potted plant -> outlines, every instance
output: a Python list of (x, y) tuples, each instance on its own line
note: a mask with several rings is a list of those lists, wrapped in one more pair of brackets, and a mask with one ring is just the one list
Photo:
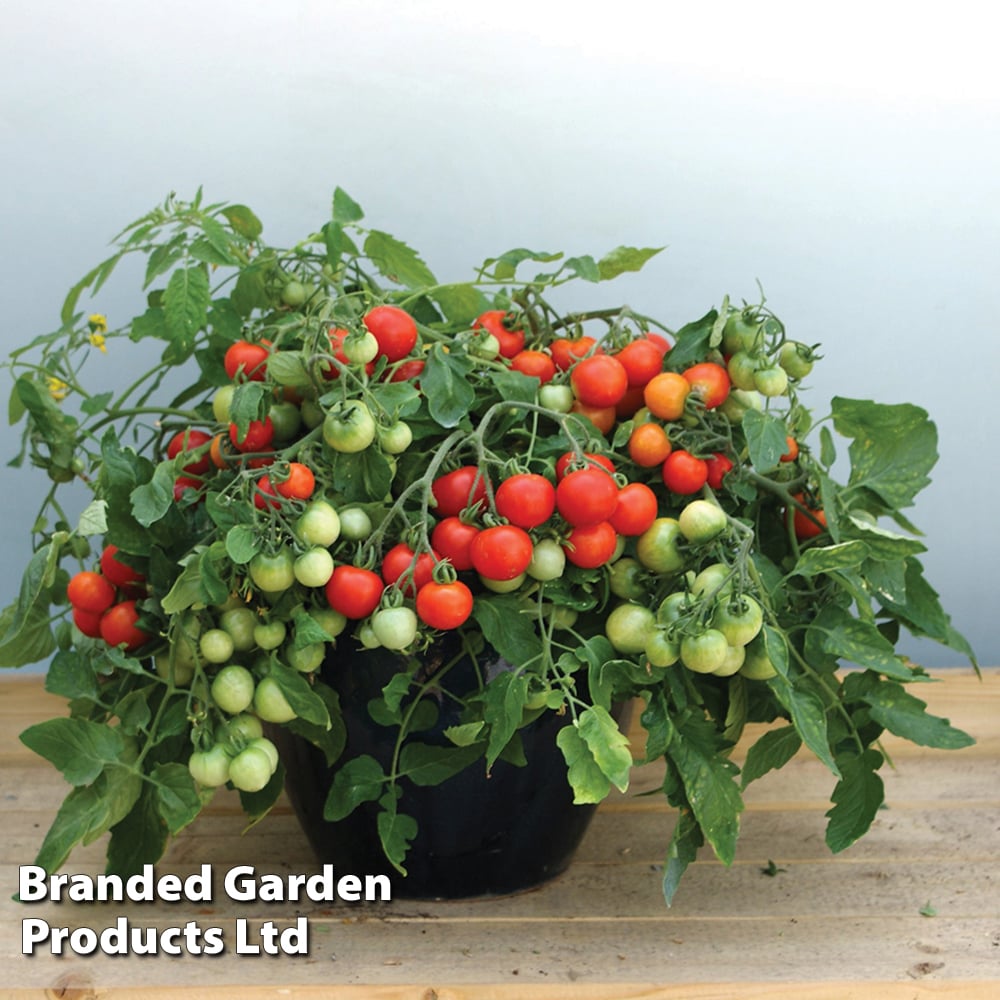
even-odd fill
[[(599, 259), (514, 250), (485, 261), (469, 281), (440, 283), (408, 244), (365, 223), (361, 207), (337, 188), (329, 220), (300, 243), (284, 250), (263, 242), (261, 221), (245, 206), (170, 199), (122, 231), (113, 252), (67, 294), (59, 328), (12, 353), (11, 421), (24, 430), (17, 459), (45, 469), (53, 483), (42, 502), (19, 600), (4, 612), (0, 656), (7, 667), (51, 658), (45, 686), (69, 700), (69, 714), (26, 729), (22, 741), (56, 765), (73, 785), (40, 848), (37, 863), (56, 870), (75, 846), (108, 832), (108, 868), (125, 873), (155, 861), (221, 785), (234, 786), (253, 821), (267, 814), (289, 776), (293, 799), (321, 825), (369, 813), (367, 830), (329, 836), (350, 845), (372, 840), (399, 873), (409, 866), (435, 810), (406, 804), (413, 789), (446, 789), (471, 774), (477, 789), (554, 749), (558, 766), (527, 786), (586, 809), (628, 784), (633, 759), (618, 709), (635, 704), (647, 736), (641, 761), (665, 761), (664, 793), (680, 816), (664, 857), (666, 901), (704, 842), (727, 864), (734, 856), (744, 786), (807, 747), (836, 775), (826, 841), (837, 852), (864, 834), (882, 801), (883, 731), (938, 748), (971, 742), (910, 692), (929, 676), (895, 650), (902, 629), (972, 656), (926, 580), (918, 557), (925, 547), (905, 514), (936, 462), (936, 430), (920, 407), (837, 397), (822, 419), (800, 397), (818, 349), (793, 337), (765, 304), (721, 305), (676, 331), (627, 307), (587, 309), (579, 290), (644, 266), (657, 250), (620, 247)], [(118, 264), (140, 259), (146, 308), (117, 327), (79, 308), (84, 292), (96, 298)], [(159, 361), (125, 386), (110, 363), (137, 342), (156, 345)], [(729, 755), (747, 722), (771, 722), (738, 770)], [(566, 863), (547, 859), (537, 879)], [(529, 854), (546, 838), (526, 833)]]

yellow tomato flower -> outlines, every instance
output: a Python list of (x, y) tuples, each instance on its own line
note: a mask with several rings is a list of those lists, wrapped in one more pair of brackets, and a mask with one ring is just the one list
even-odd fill
[(105, 343), (105, 338), (103, 334), (99, 332), (93, 332), (89, 335), (88, 339), (91, 345), (99, 349), (103, 353), (107, 353), (107, 349)]
[(91, 314), (88, 319), (88, 324), (92, 333), (97, 335), (106, 333), (108, 328), (106, 315), (101, 314)]
[(47, 380), (47, 384), (49, 392), (53, 399), (58, 402), (63, 400), (69, 393), (70, 389), (67, 383), (54, 376), (49, 376)]

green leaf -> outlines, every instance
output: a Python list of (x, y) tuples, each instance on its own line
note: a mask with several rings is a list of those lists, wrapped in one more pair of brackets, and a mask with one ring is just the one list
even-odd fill
[(210, 296), (208, 276), (203, 265), (189, 268), (179, 268), (172, 273), (164, 293), (163, 304), (167, 332), (174, 343), (179, 349), (186, 351), (193, 345), (195, 334), (206, 326)]
[(150, 777), (156, 788), (158, 810), (171, 834), (175, 835), (194, 820), (201, 810), (202, 802), (195, 783), (187, 767), (177, 762), (160, 764), (152, 772)]
[(890, 508), (902, 508), (912, 504), (916, 496), (930, 481), (928, 474), (937, 460), (937, 433), (925, 410), (912, 404), (880, 404), (869, 401), (836, 397), (831, 401), (834, 426), (838, 432), (854, 439), (849, 449), (851, 464), (850, 486), (862, 486), (877, 494)]
[(429, 353), (421, 379), (421, 385), (428, 400), (431, 417), (441, 426), (447, 428), (456, 426), (469, 412), (475, 401), (475, 391), (469, 379), (473, 369), (473, 361), (465, 356), (445, 352), (443, 345), (435, 344)]
[(600, 280), (610, 280), (626, 272), (640, 271), (647, 261), (662, 251), (665, 247), (653, 248), (638, 248), (623, 246), (619, 246), (601, 258), (597, 265)]
[(266, 400), (270, 393), (260, 381), (250, 381), (238, 385), (233, 395), (230, 405), (230, 419), (236, 426), (241, 440), (246, 434), (250, 423), (255, 420), (264, 418), (266, 411)]
[(840, 570), (857, 568), (866, 560), (869, 554), (868, 546), (862, 541), (855, 540), (822, 547), (812, 547), (803, 552), (795, 566), (793, 572), (798, 575), (808, 577)]
[(168, 843), (168, 830), (159, 813), (156, 787), (144, 781), (139, 797), (127, 815), (112, 827), (107, 853), (107, 870), (125, 877), (141, 873), (145, 864), (155, 864), (162, 856)]
[(148, 527), (160, 520), (167, 514), (174, 500), (174, 483), (177, 473), (171, 460), (158, 463), (151, 480), (136, 487), (130, 494), (131, 507), (134, 518), (141, 526)]
[(61, 550), (69, 536), (64, 532), (58, 532), (50, 541), (35, 552), (24, 571), (17, 601), (6, 608), (0, 616), (0, 667), (18, 667), (42, 660), (56, 648), (50, 624), (48, 591), (55, 581)]
[(478, 597), (474, 601), (473, 615), (487, 642), (508, 662), (523, 668), (538, 659), (542, 651), (541, 642), (529, 617), (521, 613), (521, 605), (516, 597), (492, 594), (488, 598)]
[(840, 777), (840, 773), (830, 750), (826, 716), (823, 704), (818, 695), (812, 691), (798, 688), (780, 673), (767, 682), (789, 714), (796, 729), (805, 743), (820, 761), (824, 763), (833, 774)]
[(130, 340), (137, 342), (147, 338), (153, 338), (163, 340), (168, 340), (169, 336), (164, 309), (160, 307), (150, 307), (142, 314), (133, 318), (129, 335)]
[(391, 789), (378, 801), (382, 809), (377, 818), (377, 829), (386, 857), (395, 868), (405, 875), (407, 870), (402, 866), (410, 844), (417, 834), (419, 826), (411, 816), (397, 813), (397, 797)]
[(306, 363), (304, 354), (300, 351), (282, 350), (273, 353), (268, 360), (267, 367), (268, 378), (280, 385), (287, 386), (306, 386), (311, 384), (311, 378)]
[(325, 704), (322, 698), (314, 692), (301, 673), (274, 662), (271, 667), (269, 674), (277, 683), (290, 706), (301, 719), (325, 727), (330, 725), (330, 718)]
[(327, 821), (336, 822), (343, 819), (352, 813), (357, 806), (370, 801), (376, 801), (382, 794), (383, 787), (387, 779), (380, 764), (371, 755), (362, 755), (349, 760), (336, 771), (324, 808), (323, 816)]
[(284, 790), (285, 778), (285, 769), (280, 759), (278, 765), (272, 774), (264, 788), (254, 792), (240, 791), (240, 803), (249, 820), (248, 824), (244, 829), (244, 833), (259, 822), (270, 812), (281, 796)]
[(260, 533), (252, 525), (236, 524), (229, 529), (225, 538), (225, 548), (227, 554), (235, 565), (246, 565), (261, 551), (263, 543)]
[(599, 705), (594, 705), (580, 713), (577, 724), (579, 733), (587, 744), (597, 764), (608, 779), (622, 792), (627, 791), (632, 763), (632, 757), (627, 739), (620, 731), (616, 722), (607, 710)]
[(252, 241), (257, 239), (262, 233), (263, 225), (256, 215), (247, 206), (240, 204), (235, 204), (221, 208), (221, 213), (227, 220), (234, 231)]
[(906, 692), (900, 684), (890, 681), (883, 681), (862, 696), (870, 706), (872, 718), (894, 734), (919, 745), (942, 749), (959, 749), (973, 745), (975, 741), (970, 735), (950, 725), (948, 720), (926, 713), (926, 702)]
[(500, 674), (487, 685), (481, 696), (484, 706), (483, 713), (484, 719), (490, 728), (486, 759), (487, 773), (510, 741), (521, 722), (524, 707), (528, 693), (528, 679), (525, 674), (508, 671)]
[(701, 828), (690, 811), (685, 810), (680, 813), (674, 829), (666, 858), (662, 883), (663, 896), (667, 906), (671, 906), (681, 879), (689, 864), (695, 860), (698, 851), (704, 843), (704, 837)]
[(778, 466), (781, 457), (787, 450), (787, 431), (784, 421), (768, 414), (749, 408), (744, 415), (742, 425), (745, 434), (751, 462), (758, 472), (766, 472)]
[(918, 540), (899, 534), (867, 521), (857, 514), (850, 514), (841, 520), (841, 535), (854, 537), (863, 541), (872, 557), (883, 560), (896, 560), (925, 551), (927, 547)]
[(359, 453), (345, 453), (337, 452), (332, 459), (331, 466), (334, 488), (348, 503), (357, 502), (361, 503), (383, 499), (388, 494), (392, 481), (392, 470), (384, 455), (377, 448), (371, 447)]
[(681, 371), (704, 358), (708, 348), (715, 322), (718, 316), (717, 311), (713, 309), (700, 319), (687, 324), (677, 332), (675, 343), (669, 352), (667, 360), (671, 370)]
[(541, 252), (523, 248), (519, 248), (508, 251), (497, 258), (490, 258), (483, 262), (483, 270), (486, 271), (493, 266), (493, 277), (502, 282), (513, 278), (519, 265), (526, 261), (545, 263), (553, 262), (562, 258), (562, 253)]
[(802, 739), (794, 726), (788, 725), (766, 731), (748, 750), (741, 777), (741, 786), (745, 789), (747, 785), (772, 770), (780, 769), (793, 758), (802, 745)]
[(321, 682), (317, 682), (312, 690), (326, 705), (330, 721), (329, 727), (319, 726), (299, 718), (294, 719), (285, 724), (288, 729), (306, 739), (323, 752), (327, 766), (331, 767), (340, 757), (346, 745), (347, 734), (341, 713), (338, 693)]
[(480, 742), (484, 725), (482, 721), (452, 726), (444, 729), (443, 734), (455, 747), (467, 747)]
[(841, 776), (830, 798), (834, 805), (826, 814), (829, 820), (826, 831), (826, 842), (831, 851), (838, 853), (851, 845), (867, 831), (884, 800), (884, 787), (881, 778), (875, 773), (882, 763), (882, 755), (869, 747), (862, 755), (838, 758)]
[(665, 755), (669, 744), (673, 737), (674, 727), (670, 717), (670, 711), (666, 695), (662, 688), (655, 688), (650, 693), (649, 701), (641, 716), (641, 724), (647, 732), (644, 763), (649, 763)]
[(80, 405), (83, 413), (92, 416), (102, 413), (107, 407), (113, 398), (114, 393), (110, 391), (90, 396), (83, 400)]
[(580, 734), (575, 725), (567, 725), (561, 729), (557, 737), (557, 743), (565, 758), (568, 770), (567, 777), (574, 794), (574, 804), (595, 804), (604, 800), (610, 791), (611, 783), (597, 762), (588, 744)]
[(120, 731), (126, 735), (131, 736), (136, 734), (147, 726), (151, 717), (151, 712), (148, 699), (149, 693), (149, 688), (145, 687), (130, 691), (114, 705), (113, 713), (120, 721)]
[(103, 535), (107, 532), (107, 501), (100, 499), (95, 499), (84, 509), (79, 518), (76, 531), (81, 536), (88, 537)]
[(20, 739), (30, 749), (52, 763), (63, 775), (72, 785), (85, 785), (93, 782), (109, 763), (117, 762), (124, 749), (122, 737), (114, 728), (82, 719), (58, 717), (33, 725), (20, 734)]
[(321, 230), (326, 248), (327, 260), (331, 266), (335, 267), (339, 265), (342, 256), (346, 253), (352, 256), (358, 256), (358, 250), (355, 244), (345, 232), (342, 224), (335, 222), (327, 222)]
[(462, 771), (482, 756), (483, 746), (481, 742), (464, 747), (446, 746), (436, 746), (416, 741), (406, 743), (401, 751), (398, 770), (400, 775), (408, 777), (414, 784), (422, 786), (437, 785)]
[(95, 292), (105, 282), (112, 272), (120, 259), (124, 256), (124, 251), (120, 251), (97, 265), (69, 290), (63, 304), (60, 315), (61, 321), (64, 325), (69, 325), (72, 321), (80, 296), (84, 290), (92, 286)]
[(98, 692), (96, 679), (90, 665), (81, 654), (74, 650), (65, 650), (57, 653), (50, 664), (45, 677), (44, 688), (50, 693), (69, 699), (96, 699)]
[(431, 291), (430, 296), (439, 307), (447, 320), (453, 324), (467, 325), (483, 312), (489, 308), (489, 302), (485, 295), (472, 283), (457, 283), (439, 287)]
[(828, 654), (893, 677), (908, 680), (912, 678), (912, 671), (896, 653), (893, 644), (887, 640), (873, 623), (854, 618), (846, 609), (830, 604), (814, 619), (813, 627), (825, 632), (819, 647)]
[(332, 219), (339, 224), (348, 224), (360, 221), (364, 215), (361, 206), (348, 195), (339, 185), (334, 192), (332, 204)]
[(437, 284), (434, 275), (413, 249), (390, 234), (376, 230), (371, 230), (364, 242), (364, 252), (371, 259), (382, 274), (390, 280), (411, 288)]
[(167, 594), (162, 598), (161, 607), (166, 614), (172, 615), (201, 603), (205, 603), (200, 564), (200, 558), (192, 558), (174, 582)]
[(739, 788), (734, 779), (739, 770), (728, 758), (722, 755), (720, 746), (715, 743), (716, 737), (707, 720), (700, 716), (689, 716), (677, 724), (674, 737), (667, 748), (667, 752), (683, 782), (686, 797), (698, 824), (720, 861), (727, 865), (732, 864), (739, 830), (739, 815), (744, 807)]
[[(564, 263), (564, 267), (574, 273), (578, 278), (595, 283), (605, 278), (598, 264), (590, 255), (585, 256), (568, 258)], [(629, 268), (629, 270), (636, 270), (639, 268)]]

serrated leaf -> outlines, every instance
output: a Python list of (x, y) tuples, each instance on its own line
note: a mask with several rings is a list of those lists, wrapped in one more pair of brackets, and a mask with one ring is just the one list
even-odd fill
[(824, 707), (818, 695), (810, 690), (800, 689), (780, 673), (767, 682), (788, 712), (795, 727), (804, 742), (820, 761), (824, 763), (831, 772), (839, 777), (840, 773), (829, 746), (827, 723)]
[(537, 660), (542, 651), (541, 642), (530, 619), (521, 613), (521, 606), (516, 597), (491, 594), (489, 598), (477, 597), (474, 602), (473, 615), (487, 642), (508, 662), (523, 667)]
[(784, 421), (768, 414), (749, 408), (744, 415), (742, 425), (746, 439), (751, 462), (758, 472), (766, 472), (777, 467), (782, 456), (787, 450), (787, 431)]
[(331, 471), (335, 490), (349, 503), (355, 502), (364, 503), (383, 499), (389, 491), (392, 481), (392, 469), (382, 452), (375, 448), (369, 448), (359, 453), (335, 453), (331, 463)]
[(488, 298), (472, 283), (456, 283), (436, 288), (430, 293), (431, 297), (440, 308), (449, 323), (464, 325), (470, 323), (489, 307)]
[(406, 870), (403, 864), (411, 842), (417, 835), (418, 825), (412, 817), (397, 812), (397, 797), (391, 789), (378, 801), (382, 809), (377, 818), (377, 829), (386, 857), (396, 869), (405, 875)]
[(268, 359), (267, 368), (268, 378), (278, 384), (285, 386), (305, 386), (311, 384), (311, 378), (302, 352), (287, 350), (275, 351)]
[(317, 682), (313, 689), (326, 705), (330, 720), (330, 727), (319, 726), (297, 718), (285, 724), (291, 731), (306, 739), (323, 752), (328, 767), (332, 767), (341, 756), (346, 745), (347, 734), (341, 713), (338, 693), (321, 682)]
[(841, 776), (830, 798), (835, 805), (825, 814), (829, 820), (826, 831), (826, 843), (832, 852), (837, 853), (849, 847), (867, 831), (884, 799), (884, 787), (881, 778), (875, 773), (882, 763), (882, 755), (869, 747), (861, 756), (843, 757), (838, 759)]
[(289, 705), (300, 718), (317, 725), (325, 727), (331, 724), (325, 703), (312, 689), (301, 673), (279, 664), (272, 664), (269, 674), (276, 682)]
[(930, 482), (929, 473), (937, 460), (937, 433), (925, 410), (912, 404), (880, 404), (869, 401), (835, 397), (831, 403), (835, 430), (853, 439), (849, 449), (851, 463), (850, 486), (863, 487), (875, 493), (891, 508), (902, 508), (912, 504), (917, 494)]
[(51, 662), (45, 676), (44, 687), (47, 692), (69, 699), (96, 699), (98, 691), (96, 679), (88, 661), (79, 653), (73, 650), (64, 650), (57, 653)]
[(210, 295), (208, 276), (203, 266), (176, 269), (171, 275), (163, 297), (164, 317), (168, 334), (175, 344), (183, 348), (193, 343), (196, 333), (206, 325)]
[(526, 261), (545, 263), (553, 262), (562, 258), (563, 254), (559, 252), (543, 252), (522, 248), (517, 248), (506, 252), (498, 257), (487, 259), (482, 266), (484, 271), (493, 268), (493, 275), (497, 280), (504, 281), (513, 278), (519, 265)]
[(627, 791), (632, 762), (628, 739), (620, 731), (616, 722), (607, 710), (599, 705), (594, 705), (581, 712), (578, 718), (578, 731), (590, 749), (595, 761), (609, 780), (622, 792)]
[(348, 761), (336, 771), (324, 808), (323, 816), (327, 821), (336, 822), (348, 816), (360, 805), (366, 802), (378, 800), (381, 795), (386, 779), (382, 766), (371, 755), (361, 755)]
[(708, 348), (715, 322), (718, 316), (717, 311), (713, 309), (697, 320), (684, 325), (677, 333), (674, 345), (668, 353), (667, 360), (672, 371), (682, 371), (687, 367), (699, 361), (703, 360)]
[(557, 743), (563, 754), (568, 768), (567, 777), (574, 794), (574, 804), (595, 804), (604, 800), (610, 791), (611, 783), (595, 759), (590, 748), (575, 726), (568, 725), (561, 729), (557, 737)]
[(109, 763), (117, 762), (124, 749), (122, 737), (115, 729), (83, 719), (58, 717), (33, 725), (20, 734), (20, 740), (30, 749), (52, 763), (72, 785), (85, 785), (93, 782)]
[(247, 565), (262, 548), (263, 540), (259, 532), (252, 525), (236, 524), (227, 531), (225, 538), (225, 548), (227, 554), (235, 565)]
[(671, 906), (681, 879), (689, 864), (695, 860), (699, 849), (704, 843), (704, 836), (700, 827), (690, 811), (685, 810), (680, 813), (674, 829), (666, 857), (662, 883), (662, 890), (666, 905)]
[(113, 398), (114, 394), (110, 390), (106, 392), (90, 396), (82, 401), (80, 406), (81, 410), (84, 414), (92, 416), (102, 413), (107, 407)]
[(431, 745), (416, 741), (410, 741), (403, 746), (400, 756), (398, 772), (418, 786), (437, 785), (460, 772), (481, 757), (483, 749), (482, 743), (472, 744), (464, 747)]
[(364, 242), (364, 251), (385, 277), (399, 284), (412, 288), (437, 284), (433, 274), (416, 252), (406, 244), (389, 234), (376, 230), (371, 230)]
[(803, 552), (792, 571), (798, 575), (808, 577), (858, 567), (868, 558), (870, 551), (863, 541), (855, 540), (822, 547), (812, 547)]
[(894, 734), (919, 745), (943, 749), (959, 749), (973, 745), (975, 741), (970, 735), (950, 725), (948, 720), (926, 713), (926, 702), (908, 693), (900, 684), (890, 681), (883, 681), (862, 696), (870, 707), (872, 718)]
[(339, 185), (334, 192), (332, 204), (332, 219), (339, 224), (348, 224), (360, 221), (364, 217), (364, 213), (360, 205), (349, 196)]
[(610, 280), (626, 272), (640, 271), (647, 261), (662, 251), (665, 247), (653, 248), (638, 248), (623, 246), (619, 246), (601, 258), (597, 265), (600, 280)]
[(481, 696), (484, 706), (483, 711), (484, 719), (490, 728), (486, 757), (487, 773), (508, 743), (520, 725), (528, 690), (528, 678), (522, 673), (516, 674), (510, 670), (499, 675), (488, 684)]
[(160, 520), (166, 515), (174, 501), (174, 484), (177, 474), (172, 461), (165, 461), (158, 464), (151, 479), (135, 488), (129, 496), (133, 517), (141, 526), (148, 527)]
[(741, 777), (741, 785), (745, 789), (750, 782), (758, 779), (770, 771), (779, 769), (794, 757), (802, 745), (802, 740), (794, 726), (788, 725), (766, 731), (748, 750)]
[(127, 815), (112, 827), (107, 852), (107, 870), (126, 877), (141, 873), (145, 864), (154, 864), (162, 857), (168, 842), (167, 827), (159, 813), (156, 787), (144, 781), (139, 797)]
[(700, 828), (720, 860), (727, 865), (732, 864), (739, 830), (739, 815), (745, 806), (734, 778), (739, 769), (708, 742), (707, 721), (694, 715), (677, 726), (667, 751), (683, 783), (685, 795)]
[(846, 609), (831, 605), (822, 610), (812, 625), (824, 634), (819, 647), (828, 654), (887, 675), (907, 680), (912, 678), (912, 672), (896, 653), (893, 644), (887, 640), (873, 623), (856, 619)]
[(252, 241), (257, 239), (262, 233), (263, 226), (260, 220), (247, 206), (240, 204), (224, 206), (220, 212), (227, 220), (234, 231)]
[(81, 536), (88, 537), (103, 535), (107, 532), (107, 502), (102, 499), (95, 499), (84, 509), (79, 518), (76, 531)]
[(431, 416), (443, 428), (455, 427), (469, 412), (475, 401), (475, 391), (469, 379), (473, 369), (473, 361), (465, 356), (445, 352), (443, 345), (435, 344), (428, 355), (421, 379), (421, 386), (427, 398)]
[(841, 534), (851, 536), (864, 541), (868, 548), (870, 555), (881, 560), (898, 560), (925, 551), (927, 547), (916, 539), (899, 534), (867, 521), (857, 514), (850, 514), (841, 520)]
[(598, 264), (590, 255), (568, 258), (564, 263), (564, 267), (572, 272), (578, 277), (584, 280), (596, 283), (604, 278)]
[(185, 765), (175, 762), (158, 765), (152, 772), (150, 778), (156, 787), (158, 810), (165, 822), (171, 834), (175, 835), (196, 818), (202, 807), (202, 801), (193, 778)]
[(484, 722), (475, 722), (466, 724), (451, 726), (444, 730), (443, 734), (455, 747), (467, 747), (479, 742), (484, 726)]
[(54, 650), (55, 642), (50, 625), (48, 591), (54, 582), (62, 547), (69, 535), (60, 531), (45, 545), (35, 552), (24, 571), (17, 601), (6, 608), (0, 616), (0, 666), (17, 667), (42, 660)]

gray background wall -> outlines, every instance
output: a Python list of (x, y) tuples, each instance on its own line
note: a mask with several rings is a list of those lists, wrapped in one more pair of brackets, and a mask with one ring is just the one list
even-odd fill
[[(168, 0), (155, 6), (118, 0), (35, 0), (0, 13), (0, 216), (3, 238), (1, 349), (56, 327), (64, 291), (104, 254), (112, 234), (174, 190), (187, 198), (202, 184), (209, 199), (247, 202), (263, 218), (271, 241), (294, 240), (327, 217), (330, 194), (338, 183), (362, 203), (372, 224), (408, 240), (440, 275), (461, 280), (487, 255), (520, 245), (596, 255), (621, 243), (670, 246), (647, 270), (600, 291), (609, 302), (624, 300), (677, 326), (730, 297), (755, 299), (758, 280), (794, 336), (825, 345), (811, 400), (821, 412), (834, 393), (916, 403), (929, 409), (939, 425), (941, 462), (912, 516), (928, 535), (927, 573), (986, 664), (1000, 662), (991, 574), (1000, 554), (992, 499), (997, 483), (993, 427), (998, 361), (996, 282), (1000, 156), (1000, 78), (982, 5), (959, 0), (932, 16), (912, 4), (843, 2), (816, 15), (812, 4), (567, 3), (352, 0), (287, 0), (280, 4)], [(12, 601), (26, 557), (37, 475), (3, 468), (0, 605)], [(140, 310), (132, 289), (118, 286), (87, 306), (119, 320)], [(904, 650), (928, 665), (956, 664), (957, 655), (930, 644), (908, 641)], [(14, 434), (0, 430), (4, 461), (14, 450)], [(100, 361), (128, 374), (120, 353)]]

